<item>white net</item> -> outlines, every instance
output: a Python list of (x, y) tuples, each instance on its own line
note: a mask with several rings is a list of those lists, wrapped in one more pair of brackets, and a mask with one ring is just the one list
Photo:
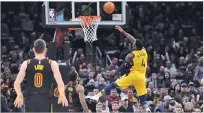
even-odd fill
[(101, 18), (100, 16), (80, 16), (79, 18), (82, 28), (84, 32), (85, 38), (84, 36), (84, 41), (87, 42), (92, 42), (97, 40), (97, 33), (96, 35), (98, 26), (99, 22), (100, 24)]

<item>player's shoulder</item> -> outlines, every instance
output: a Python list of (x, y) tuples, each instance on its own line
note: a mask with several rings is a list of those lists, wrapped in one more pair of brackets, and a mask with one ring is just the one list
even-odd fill
[(130, 53), (126, 56), (129, 57), (134, 57), (135, 56), (134, 52)]
[(144, 47), (141, 49), (144, 51), (146, 51), (146, 48)]
[(144, 46), (142, 50), (146, 52), (147, 52), (145, 47)]
[(22, 62), (20, 70), (21, 69), (22, 70), (26, 70), (28, 65), (30, 62), (29, 60), (26, 60)]
[(51, 62), (50, 60), (50, 65), (52, 69), (53, 70), (57, 70), (59, 67), (57, 62), (53, 60)]
[(24, 61), (23, 60), (22, 65), (25, 65), (30, 64), (31, 60), (29, 59)]
[(138, 52), (142, 52), (147, 50), (143, 47), (143, 48), (137, 51)]
[(82, 85), (78, 84), (76, 88), (76, 91), (79, 92), (84, 92), (84, 87)]
[(52, 65), (58, 65), (58, 63), (56, 61), (49, 59), (49, 63)]
[(79, 89), (84, 89), (84, 87), (82, 85), (78, 84), (77, 87)]

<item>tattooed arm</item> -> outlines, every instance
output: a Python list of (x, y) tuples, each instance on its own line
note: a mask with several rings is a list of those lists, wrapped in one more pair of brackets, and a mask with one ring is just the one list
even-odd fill
[(76, 89), (77, 92), (80, 100), (81, 105), (83, 108), (84, 112), (89, 113), (89, 110), (85, 100), (84, 89), (84, 87), (80, 85), (78, 85)]

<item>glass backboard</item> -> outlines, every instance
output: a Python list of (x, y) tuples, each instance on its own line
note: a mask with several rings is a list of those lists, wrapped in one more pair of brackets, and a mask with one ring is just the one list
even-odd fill
[(108, 14), (104, 12), (103, 7), (106, 2), (100, 1), (85, 1), (81, 2), (77, 1), (70, 1), (56, 2), (46, 1), (44, 2), (45, 14), (45, 25), (49, 27), (79, 27), (80, 25), (80, 23), (78, 17), (81, 16), (101, 16), (102, 19), (99, 25), (99, 27), (109, 27), (117, 25), (121, 25), (121, 26), (126, 24), (126, 2), (124, 1), (119, 1), (113, 2), (115, 6), (115, 9), (113, 13), (112, 14)]

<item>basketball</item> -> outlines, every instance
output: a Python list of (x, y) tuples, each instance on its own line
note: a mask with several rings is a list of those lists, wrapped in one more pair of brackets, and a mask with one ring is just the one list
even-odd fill
[(104, 11), (109, 14), (111, 14), (115, 9), (115, 5), (111, 2), (106, 2), (104, 5)]

